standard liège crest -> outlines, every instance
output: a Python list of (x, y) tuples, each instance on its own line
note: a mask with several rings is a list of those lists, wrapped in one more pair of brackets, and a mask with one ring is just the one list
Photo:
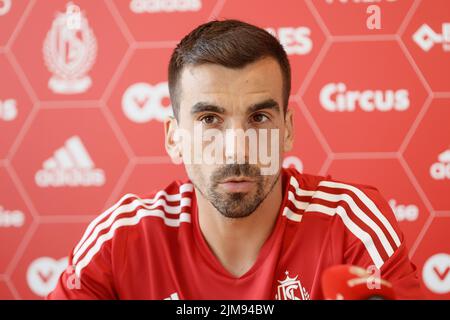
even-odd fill
[(275, 297), (276, 300), (310, 300), (310, 296), (306, 289), (302, 286), (301, 282), (298, 278), (298, 275), (293, 278), (289, 278), (289, 271), (285, 271), (286, 277), (283, 281), (278, 280), (279, 284), (276, 296)]
[(92, 29), (90, 27), (85, 14), (81, 12), (77, 13), (79, 20), (77, 24), (77, 28), (73, 28), (71, 24), (73, 12), (69, 9), (74, 6), (70, 1), (67, 5), (67, 12), (58, 12), (46, 37), (43, 46), (43, 54), (46, 65), (49, 71), (53, 74), (49, 80), (48, 85), (49, 89), (58, 94), (76, 94), (83, 93), (91, 87), (92, 81), (88, 74), (95, 62), (97, 54), (97, 41)]

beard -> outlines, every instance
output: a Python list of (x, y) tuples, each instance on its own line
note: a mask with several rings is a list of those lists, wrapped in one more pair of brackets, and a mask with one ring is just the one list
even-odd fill
[[(222, 167), (214, 171), (210, 179), (210, 184), (205, 192), (196, 186), (202, 194), (224, 217), (231, 218), (245, 218), (254, 212), (265, 199), (272, 190), (279, 178), (279, 171), (272, 184), (260, 174), (260, 168), (256, 166), (247, 164), (230, 164)], [(241, 176), (250, 178), (255, 181), (256, 186), (252, 191), (246, 192), (231, 192), (231, 193), (220, 191), (219, 185), (224, 179), (235, 176), (237, 177)]]

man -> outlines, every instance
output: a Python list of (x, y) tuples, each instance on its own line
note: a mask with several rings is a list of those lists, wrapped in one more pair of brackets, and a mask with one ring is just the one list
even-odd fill
[[(60, 278), (55, 290), (49, 295), (51, 299), (323, 299), (321, 279), (322, 272), (333, 265), (348, 264), (378, 270), (383, 278), (392, 283), (398, 298), (420, 298), (420, 290), (416, 270), (409, 260), (403, 237), (392, 211), (377, 189), (369, 186), (339, 182), (327, 177), (302, 174), (294, 169), (282, 169), (280, 165), (283, 153), (291, 149), (293, 141), (293, 117), (288, 105), (291, 77), (288, 59), (280, 43), (263, 29), (235, 20), (209, 22), (198, 27), (185, 37), (174, 50), (169, 66), (169, 85), (174, 114), (165, 124), (167, 151), (174, 161), (184, 163), (190, 181), (182, 182), (175, 181), (149, 198), (128, 194), (91, 223), (71, 254), (69, 266)], [(245, 145), (235, 143), (238, 136), (230, 133), (244, 132)], [(196, 157), (200, 153), (207, 156), (206, 148), (213, 149), (210, 159)], [(257, 149), (251, 148), (250, 139), (257, 137)], [(266, 147), (270, 154), (269, 162), (262, 156)], [(260, 133), (271, 133), (269, 141)], [(207, 142), (213, 140), (212, 148)]]

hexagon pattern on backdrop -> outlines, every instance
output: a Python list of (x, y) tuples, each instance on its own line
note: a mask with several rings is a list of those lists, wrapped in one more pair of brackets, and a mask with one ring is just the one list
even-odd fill
[[(40, 299), (52, 289), (58, 276), (67, 264), (67, 255), (80, 237), (87, 223), (126, 193), (149, 194), (176, 179), (186, 179), (184, 167), (171, 163), (164, 149), (163, 119), (172, 113), (167, 84), (167, 63), (171, 52), (182, 36), (197, 25), (213, 19), (237, 18), (259, 25), (275, 35), (285, 47), (292, 66), (292, 91), (289, 104), (295, 118), (295, 141), (293, 150), (284, 156), (283, 167), (293, 166), (302, 172), (331, 176), (340, 180), (377, 186), (391, 206), (405, 235), (405, 240), (429, 298), (450, 299), (450, 98), (450, 2), (446, 0), (377, 0), (372, 3), (356, 0), (283, 0), (274, 1), (206, 0), (56, 0), (52, 1), (0, 0), (0, 299)], [(380, 29), (370, 29), (367, 23), (378, 12), (381, 19)]]

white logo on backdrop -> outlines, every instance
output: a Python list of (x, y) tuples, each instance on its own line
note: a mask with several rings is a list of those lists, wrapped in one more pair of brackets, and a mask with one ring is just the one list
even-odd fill
[(36, 172), (35, 179), (36, 184), (40, 187), (75, 187), (80, 186), (84, 187), (93, 186), (102, 186), (105, 182), (105, 175), (102, 169), (95, 168), (95, 165), (87, 150), (78, 136), (71, 136), (62, 147), (57, 149), (51, 157), (43, 162), (43, 169)]
[(59, 260), (56, 260), (50, 257), (41, 257), (36, 259), (32, 262), (28, 268), (26, 276), (28, 285), (32, 292), (39, 296), (44, 297), (54, 290), (57, 284), (60, 274), (65, 270), (68, 265), (68, 258), (66, 257)]
[(11, 9), (12, 1), (10, 0), (0, 0), (0, 16), (6, 15), (10, 10)]
[(450, 255), (445, 253), (440, 253), (432, 256), (425, 262), (422, 273), (423, 280), (426, 286), (433, 292), (439, 294), (445, 294), (450, 292)]
[(91, 87), (92, 81), (88, 74), (95, 62), (97, 53), (97, 41), (95, 36), (87, 21), (85, 14), (74, 12), (70, 9), (75, 5), (68, 3), (66, 12), (62, 13), (58, 12), (46, 37), (43, 46), (43, 53), (45, 62), (49, 71), (53, 74), (48, 83), (49, 89), (58, 94), (76, 94), (85, 92)]
[(281, 27), (276, 29), (271, 27), (265, 29), (278, 39), (283, 46), (285, 50), (288, 55), (305, 55), (311, 52), (313, 47), (313, 43), (311, 37), (311, 29), (302, 25), (301, 27)]
[[(328, 4), (340, 4), (347, 5), (345, 4), (353, 5), (351, 4), (360, 5), (366, 5), (367, 3), (376, 2), (382, 2), (383, 0), (326, 0), (324, 1)], [(390, 3), (398, 1), (399, 0), (384, 0), (386, 3)]]
[(419, 215), (419, 210), (417, 206), (413, 204), (397, 204), (397, 201), (394, 199), (390, 199), (389, 204), (393, 211), (396, 217), (397, 221), (401, 222), (402, 221), (410, 221), (408, 222), (416, 221)]
[(128, 87), (125, 91), (122, 98), (122, 109), (126, 117), (130, 120), (137, 123), (144, 123), (152, 120), (156, 120), (162, 122), (173, 114), (170, 103), (166, 106), (162, 105), (165, 98), (169, 102), (169, 91), (167, 82), (162, 82), (153, 86), (147, 83), (141, 83), (136, 83)]
[(369, 112), (379, 111), (383, 112), (392, 111), (405, 111), (410, 107), (409, 93), (407, 89), (390, 90), (375, 90), (371, 89), (363, 90), (348, 90), (346, 84), (340, 82), (338, 83), (331, 83), (324, 85), (320, 92), (319, 100), (323, 108), (330, 112), (354, 112), (358, 106), (362, 111)]
[(430, 168), (430, 175), (433, 179), (437, 180), (441, 180), (450, 179), (450, 149), (447, 149), (438, 156), (438, 162), (433, 163)]
[(15, 99), (8, 99), (4, 100), (0, 100), (0, 120), (6, 121), (6, 122), (14, 120), (17, 116), (18, 114), (17, 103)]
[(132, 12), (137, 14), (146, 13), (158, 13), (162, 12), (166, 13), (177, 12), (199, 11), (202, 7), (202, 0), (131, 0), (129, 7)]
[(135, 13), (154, 13), (163, 12), (167, 13), (174, 12), (200, 11), (202, 7), (202, 0), (131, 0), (130, 5), (130, 10)]
[(442, 23), (441, 35), (434, 31), (428, 24), (424, 24), (413, 34), (412, 38), (421, 49), (426, 52), (430, 51), (436, 44), (442, 44), (442, 49), (447, 52), (450, 51), (450, 23)]
[(23, 226), (25, 221), (25, 216), (23, 212), (19, 210), (8, 210), (4, 209), (4, 207), (0, 205), (0, 228), (7, 228), (11, 227), (18, 228)]

